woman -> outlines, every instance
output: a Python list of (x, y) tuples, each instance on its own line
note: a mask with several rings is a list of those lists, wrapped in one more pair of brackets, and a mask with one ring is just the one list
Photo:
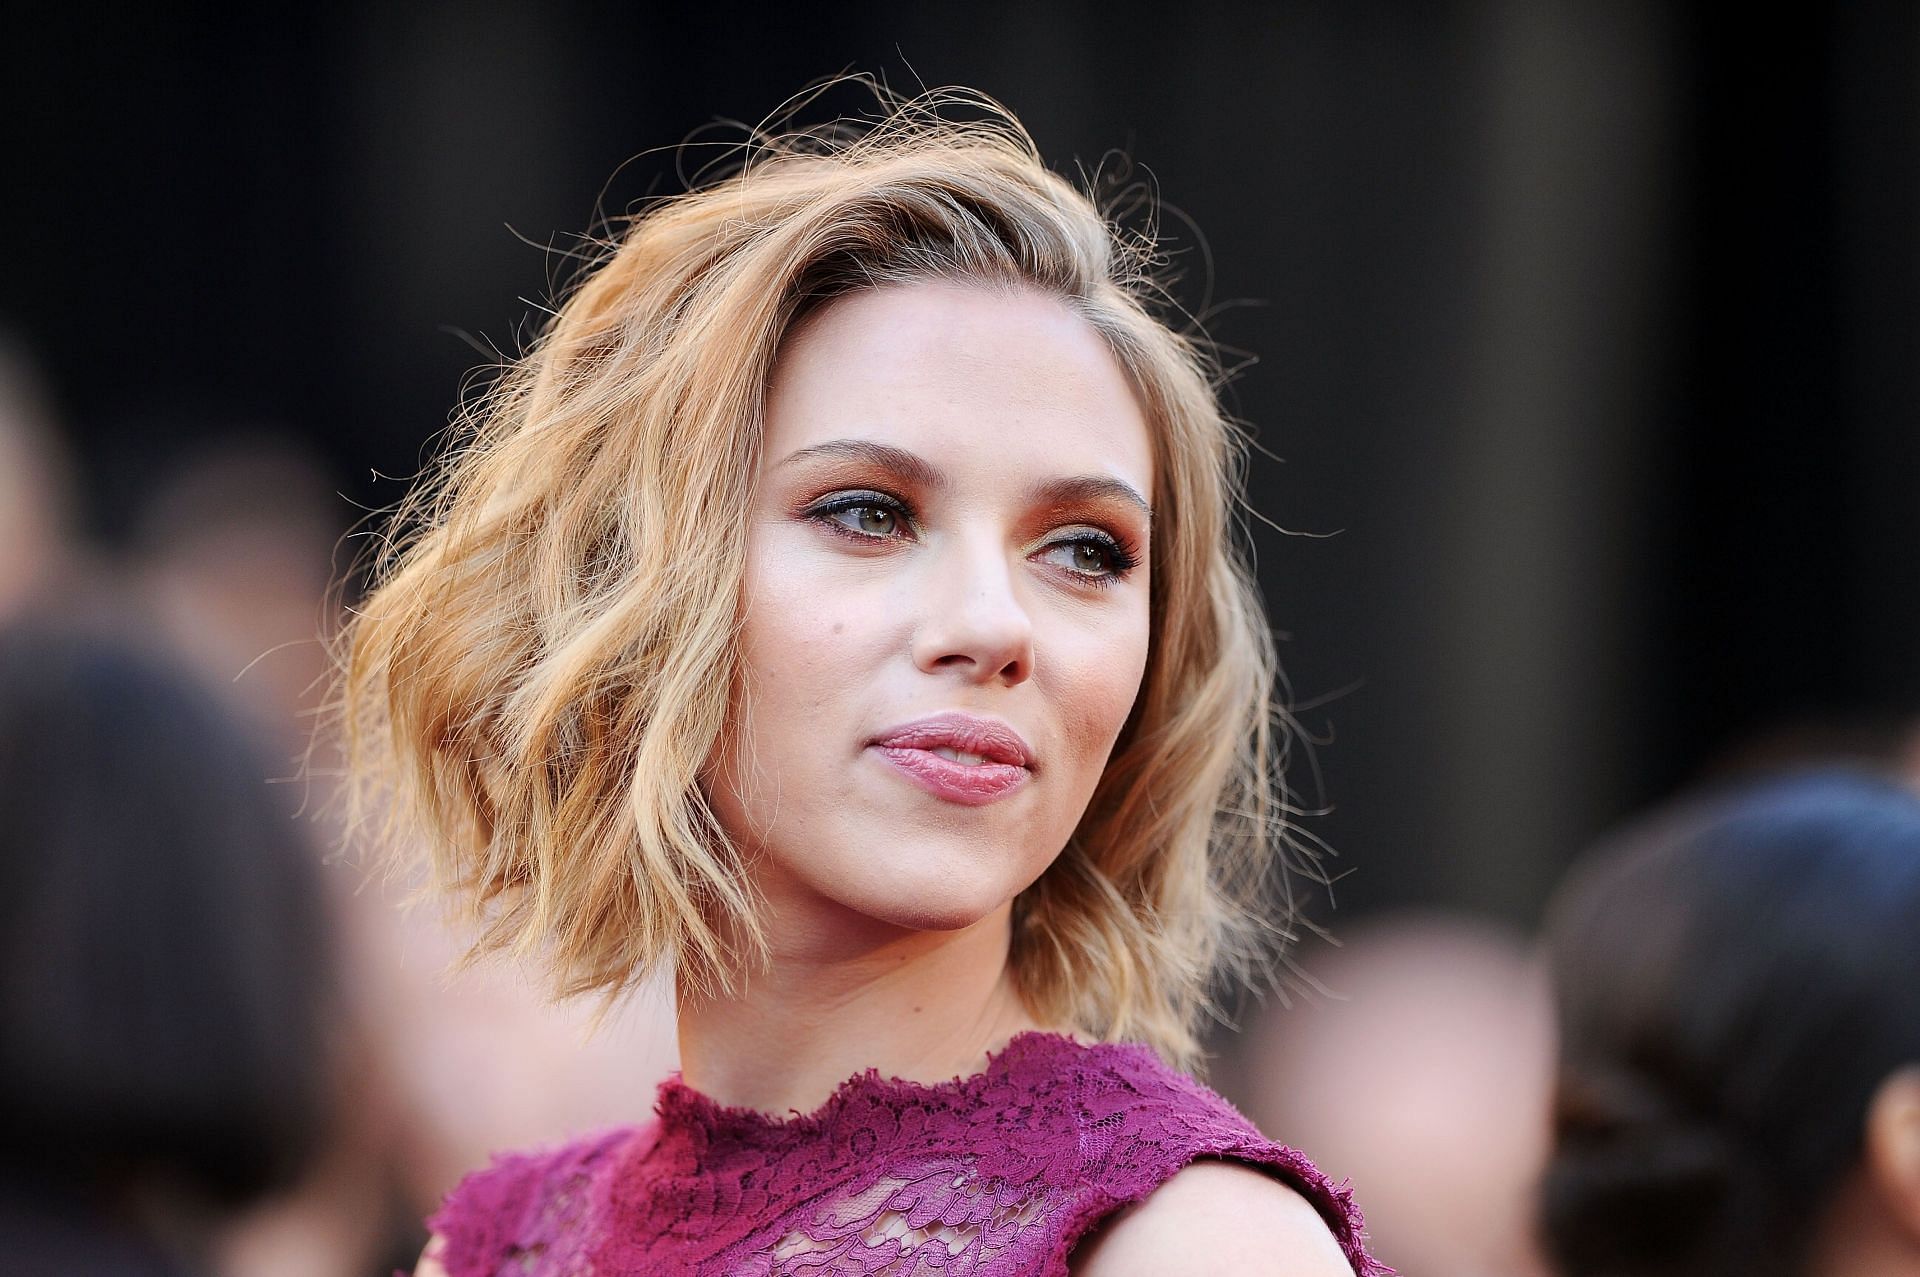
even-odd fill
[(1920, 1274), (1920, 798), (1892, 782), (1836, 770), (1788, 774), (1663, 813), (1599, 853), (1571, 882), (1551, 914), (1550, 943), (1562, 1039), (1553, 1151), (1544, 1186), (1544, 1240), (1566, 1277), (1741, 1274), (1745, 1277)]
[(351, 632), (344, 697), (359, 775), (397, 780), (398, 808), (429, 835), (440, 882), (486, 919), (483, 946), (546, 953), (559, 992), (615, 995), (671, 963), (683, 1070), (661, 1086), (653, 1122), (470, 1176), (437, 1217), (423, 1273), (539, 1272), (1043, 1272), (1096, 1274), (1371, 1270), (1347, 1196), (1184, 1074), (1207, 982), (1218, 960), (1253, 958), (1260, 880), (1279, 853), (1269, 781), (1270, 636), (1228, 533), (1236, 450), (1198, 353), (1145, 309), (1147, 244), (1123, 239), (1002, 114), (954, 124), (928, 99), (867, 130), (760, 141), (738, 175), (649, 209), (604, 256), (477, 415)]

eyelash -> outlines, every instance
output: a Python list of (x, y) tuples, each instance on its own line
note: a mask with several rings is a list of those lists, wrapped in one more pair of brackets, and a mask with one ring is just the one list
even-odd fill
[[(804, 511), (804, 515), (835, 533), (863, 543), (890, 540), (895, 537), (858, 531), (832, 517), (853, 510), (881, 510), (893, 515), (898, 522), (910, 528), (916, 522), (913, 510), (903, 501), (877, 491), (864, 490), (834, 495), (816, 503)], [(1079, 581), (1096, 588), (1104, 588), (1128, 576), (1139, 563), (1138, 553), (1127, 542), (1106, 532), (1090, 531), (1048, 543), (1043, 549), (1065, 546), (1093, 545), (1107, 556), (1112, 569), (1104, 574), (1086, 573), (1074, 568), (1063, 569)]]

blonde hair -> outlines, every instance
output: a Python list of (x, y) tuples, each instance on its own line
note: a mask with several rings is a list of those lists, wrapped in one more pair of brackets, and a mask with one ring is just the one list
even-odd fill
[(1286, 929), (1264, 918), (1267, 879), (1289, 860), (1278, 787), (1272, 640), (1233, 532), (1244, 447), (1217, 403), (1217, 364), (1158, 318), (1152, 237), (1118, 229), (1072, 184), (1048, 170), (1012, 115), (978, 95), (947, 91), (899, 102), (868, 126), (755, 136), (732, 175), (652, 205), (609, 241), (534, 343), (458, 421), (458, 443), (399, 509), (370, 593), (345, 632), (337, 697), (358, 811), (389, 810), (401, 845), (425, 846), (434, 884), (482, 925), (475, 950), (544, 955), (557, 993), (619, 995), (667, 962), (702, 991), (731, 991), (768, 949), (753, 894), (698, 782), (729, 715), (745, 538), (714, 538), (702, 509), (745, 510), (756, 468), (762, 393), (784, 334), (808, 311), (858, 289), (936, 279), (1032, 287), (1069, 305), (1105, 339), (1131, 377), (1156, 436), (1150, 656), (1136, 704), (1077, 830), (1053, 864), (1015, 900), (1010, 960), (1017, 985), (1037, 1018), (1099, 1038), (1146, 1041), (1177, 1067), (1195, 1067), (1212, 976), (1224, 965), (1253, 977)]

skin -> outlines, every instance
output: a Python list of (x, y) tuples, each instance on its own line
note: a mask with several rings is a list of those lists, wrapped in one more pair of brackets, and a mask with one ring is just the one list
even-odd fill
[(1070, 1265), (1074, 1277), (1201, 1277), (1220, 1273), (1298, 1277), (1352, 1277), (1352, 1270), (1327, 1227), (1310, 1203), (1287, 1187), (1246, 1166), (1222, 1161), (1199, 1161), (1180, 1172), (1142, 1202), (1120, 1212), (1077, 1249)]
[[(1043, 1028), (1015, 993), (1007, 965), (1011, 901), (1057, 857), (1084, 810), (1140, 689), (1150, 641), (1148, 552), (1155, 464), (1147, 420), (1123, 370), (1093, 329), (1064, 305), (1032, 290), (926, 283), (857, 293), (826, 306), (788, 336), (768, 389), (756, 494), (746, 518), (747, 561), (736, 708), (704, 783), (719, 820), (743, 851), (764, 904), (774, 960), (734, 998), (703, 999), (681, 989), (678, 1034), (685, 1083), (722, 1103), (777, 1114), (816, 1109), (844, 1079), (866, 1069), (927, 1084), (977, 1072), (1018, 1031)], [(1083, 1244), (1074, 1272), (1098, 1277), (1231, 1271), (1347, 1274), (1327, 1227), (1299, 1195), (1248, 1167), (1212, 1162), (1189, 1167)], [(915, 787), (868, 746), (882, 729), (950, 709), (994, 718), (1018, 731), (1033, 751), (1032, 777), (1014, 794), (984, 806), (958, 806)], [(438, 1274), (432, 1247), (419, 1272)]]
[(1920, 1277), (1920, 1064), (1896, 1071), (1882, 1083), (1869, 1107), (1864, 1124), (1863, 1158), (1852, 1174), (1834, 1190), (1814, 1233), (1807, 1271), (1810, 1277)]

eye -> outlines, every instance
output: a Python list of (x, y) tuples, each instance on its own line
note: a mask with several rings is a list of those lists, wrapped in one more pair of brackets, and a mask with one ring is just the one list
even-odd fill
[(1048, 544), (1039, 553), (1037, 557), (1087, 579), (1090, 584), (1105, 585), (1123, 578), (1136, 565), (1137, 557), (1115, 538), (1103, 533), (1083, 532)]
[(905, 505), (896, 499), (879, 492), (863, 491), (837, 494), (817, 503), (805, 512), (807, 517), (823, 523), (831, 529), (860, 539), (881, 540), (895, 539), (911, 533), (911, 517)]
[(892, 536), (898, 529), (898, 518), (894, 511), (879, 506), (861, 505), (845, 507), (832, 513), (836, 521), (856, 532), (878, 537)]

